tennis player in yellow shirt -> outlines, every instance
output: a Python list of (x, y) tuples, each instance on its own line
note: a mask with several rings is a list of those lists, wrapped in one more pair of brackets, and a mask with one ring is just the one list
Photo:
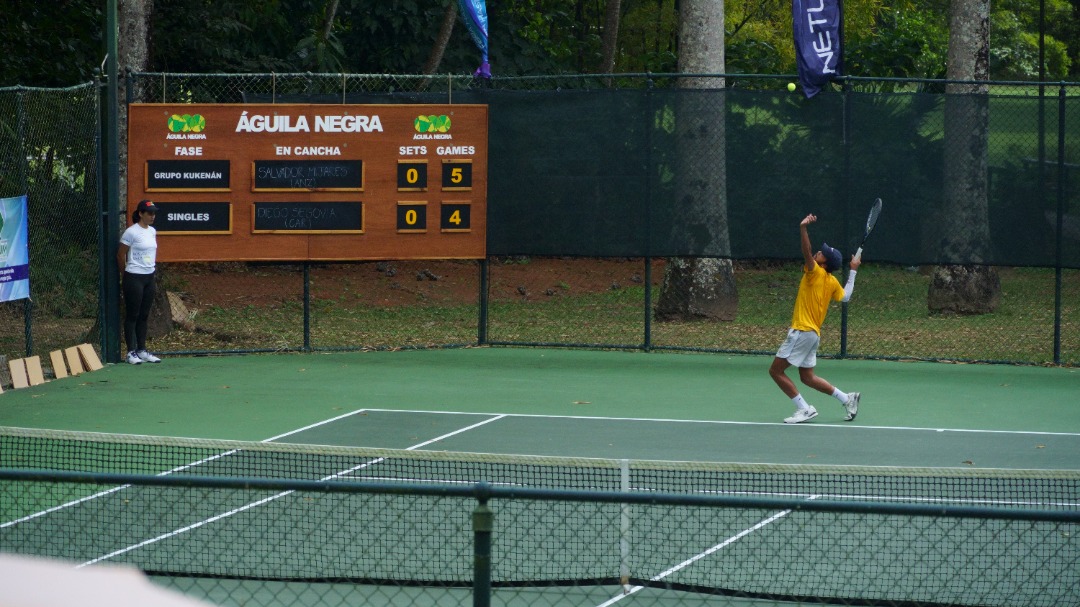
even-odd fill
[(846, 285), (842, 287), (833, 273), (842, 266), (842, 254), (824, 242), (820, 251), (812, 252), (807, 226), (818, 219), (811, 213), (800, 222), (801, 248), (804, 259), (803, 273), (795, 303), (791, 326), (770, 367), (769, 374), (785, 394), (792, 400), (796, 407), (795, 413), (783, 421), (792, 424), (804, 422), (817, 416), (817, 410), (806, 402), (794, 383), (785, 373), (791, 365), (798, 367), (800, 380), (805, 385), (837, 399), (846, 409), (846, 421), (855, 420), (861, 395), (859, 392), (844, 393), (825, 380), (815, 374), (816, 356), (820, 341), (820, 331), (831, 301), (848, 301), (853, 291), (856, 273), (861, 261), (852, 259)]

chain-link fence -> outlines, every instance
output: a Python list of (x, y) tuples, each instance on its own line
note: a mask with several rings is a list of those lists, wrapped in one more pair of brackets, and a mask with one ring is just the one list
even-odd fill
[(28, 196), (31, 299), (0, 303), (0, 355), (16, 358), (82, 343), (99, 313), (99, 225), (98, 218), (99, 182), (98, 158), (99, 116), (98, 87), (92, 83), (64, 89), (40, 89), (21, 87), (0, 89), (0, 197)]
[(804, 604), (1057, 606), (1076, 603), (1080, 596), (1080, 471), (688, 462), (471, 453), (128, 435), (0, 427), (0, 552), (63, 559), (83, 567), (103, 563), (133, 565), (163, 583), (222, 606), (397, 604), (613, 605), (621, 601), (690, 605)]
[(613, 605), (617, 604), (724, 605), (775, 604), (1060, 606), (1080, 601), (1080, 515), (1074, 505), (1023, 506), (982, 493), (976, 506), (948, 505), (948, 499), (890, 496), (846, 486), (842, 496), (795, 497), (789, 485), (782, 497), (726, 494), (728, 487), (701, 486), (698, 494), (640, 491), (558, 490), (483, 484), (447, 485), (382, 482), (277, 480), (0, 470), (0, 548), (20, 554), (49, 557), (77, 564), (121, 563), (137, 567), (162, 584), (216, 605), (476, 605)]
[[(161, 283), (171, 294), (172, 331), (151, 337), (151, 349), (172, 353), (384, 348), (481, 344), (538, 344), (773, 353), (788, 324), (801, 270), (797, 222), (810, 211), (822, 219), (810, 229), (815, 248), (823, 240), (850, 255), (860, 239), (867, 208), (876, 196), (885, 200), (885, 211), (868, 244), (852, 302), (831, 312), (823, 336), (823, 355), (1066, 364), (1080, 364), (1080, 231), (1077, 211), (1080, 84), (991, 83), (973, 93), (954, 83), (857, 79), (811, 100), (786, 91), (786, 78), (734, 76), (694, 79), (718, 84), (712, 89), (685, 89), (674, 75), (572, 76), (479, 80), (456, 76), (133, 74), (127, 81), (129, 103), (482, 103), (490, 106), (486, 260), (268, 264), (250, 262), (163, 265)], [(77, 314), (79, 332), (93, 324), (96, 309), (53, 311), (45, 300), (93, 296), (96, 289), (60, 289), (61, 298), (35, 298), (30, 345), (19, 330), (2, 345), (8, 355), (81, 340), (56, 331)], [(70, 234), (71, 215), (45, 220), (31, 191), (31, 243), (43, 233)], [(32, 286), (61, 274), (32, 250)], [(78, 279), (95, 278), (96, 240), (79, 249), (90, 265)], [(956, 266), (973, 279), (965, 287), (947, 288)], [(20, 319), (22, 304), (5, 304), (5, 318)], [(96, 182), (96, 162), (86, 162), (85, 183)]]

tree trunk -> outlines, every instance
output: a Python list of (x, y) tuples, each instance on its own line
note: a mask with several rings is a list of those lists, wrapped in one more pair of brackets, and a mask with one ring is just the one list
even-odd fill
[(426, 62), (423, 68), (423, 74), (428, 75), (434, 74), (440, 65), (454, 28), (457, 17), (457, 0), (449, 0), (448, 4), (446, 8), (439, 32), (434, 42)]
[(998, 275), (992, 268), (985, 266), (959, 265), (950, 265), (936, 267), (930, 283), (928, 298), (928, 306), (930, 310), (938, 312), (947, 312), (967, 315), (988, 313), (993, 311), (999, 303), (1001, 286)]
[[(118, 39), (119, 61), (120, 72), (127, 70), (141, 72), (148, 70), (150, 55), (150, 27), (153, 10), (153, 0), (121, 0), (118, 5), (119, 34)], [(156, 295), (148, 323), (148, 337), (161, 337), (173, 329), (173, 320), (165, 290), (162, 286), (162, 278), (166, 270), (160, 263), (155, 273)], [(126, 192), (126, 171), (127, 127), (126, 80), (121, 76), (119, 81), (120, 115), (119, 138), (121, 181), (120, 192)], [(125, 224), (117, 228), (123, 230), (130, 218), (122, 201), (121, 205), (121, 216), (126, 218)], [(124, 306), (121, 299), (121, 316), (124, 312)]]
[(621, 13), (621, 0), (607, 0), (605, 11), (605, 17), (604, 28), (602, 32), (602, 39), (601, 60), (597, 70), (598, 73), (612, 73), (615, 68), (617, 47)]
[[(727, 213), (726, 166), (725, 97), (721, 92), (716, 94), (688, 94), (680, 97), (676, 106), (676, 134), (679, 151), (675, 205), (680, 218), (678, 240), (688, 243), (693, 250), (712, 250), (730, 254), (730, 238)], [(732, 261), (727, 258), (695, 258), (691, 259), (673, 259), (667, 266), (655, 314), (658, 321), (701, 319), (730, 321), (735, 319), (739, 305)], [(723, 74), (725, 67), (724, 44), (724, 3), (711, 0), (685, 0), (680, 4), (679, 69), (680, 73)], [(680, 78), (679, 87), (690, 89), (724, 88), (722, 78)]]
[(730, 321), (736, 319), (738, 299), (731, 260), (718, 258), (672, 258), (667, 266), (658, 303), (653, 316), (660, 321), (668, 321), (701, 319)]
[[(186, 310), (173, 311), (173, 306), (168, 293), (161, 287), (160, 280), (157, 280), (155, 296), (148, 319), (147, 328), (147, 339), (153, 339), (167, 335), (174, 327), (177, 317), (182, 316), (186, 322)], [(96, 319), (82, 340), (87, 343), (100, 343), (100, 321)], [(125, 319), (125, 304), (121, 293), (120, 305), (121, 321)], [(121, 350), (126, 351), (126, 337), (121, 326)]]
[(575, 30), (575, 36), (577, 52), (576, 61), (576, 69), (577, 73), (585, 73), (587, 70), (587, 64), (584, 55), (584, 51), (589, 27), (585, 19), (585, 0), (575, 0), (575, 23), (579, 25)]
[[(928, 291), (929, 311), (968, 314), (992, 313), (1000, 300), (1000, 280), (994, 268), (981, 264), (986, 260), (990, 241), (987, 181), (989, 112), (986, 84), (948, 84), (945, 111), (944, 158), (945, 183), (943, 232), (939, 238), (941, 258), (946, 261), (962, 261), (964, 265), (946, 265), (935, 268)], [(989, 79), (989, 0), (952, 0), (950, 8), (950, 32), (947, 79), (985, 82)]]
[[(149, 65), (150, 47), (150, 26), (153, 9), (153, 0), (121, 0), (118, 4), (118, 55), (119, 143), (120, 192), (126, 192), (127, 120), (127, 82), (123, 75), (127, 71), (146, 71)], [(135, 101), (145, 101), (136, 95)], [(122, 230), (125, 224), (117, 227)]]
[(329, 40), (333, 27), (334, 22), (339, 5), (339, 0), (328, 0), (327, 7), (321, 34), (321, 38), (324, 42)]
[(122, 70), (127, 69), (143, 71), (147, 68), (149, 60), (150, 36), (150, 26), (153, 9), (153, 0), (121, 0), (118, 5), (119, 37), (118, 36), (119, 58), (118, 64)]

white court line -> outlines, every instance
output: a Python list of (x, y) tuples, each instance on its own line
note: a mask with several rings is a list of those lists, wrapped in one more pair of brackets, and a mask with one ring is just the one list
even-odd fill
[[(122, 485), (62, 504), (10, 521), (0, 524), (0, 530), (9, 527), (74, 506), (129, 488), (132, 485)], [(259, 441), (264, 443), (271, 442), (290, 435), (334, 422), (365, 411), (364, 408), (325, 420), (273, 437)], [(237, 450), (231, 450), (193, 462), (157, 474), (154, 476), (165, 476), (201, 465), (222, 457), (235, 454)]]
[[(731, 537), (696, 555), (658, 574), (649, 580), (653, 582), (659, 581), (720, 550), (750, 534), (790, 514), (793, 510), (784, 510), (763, 520)], [(602, 603), (597, 607), (608, 607), (629, 596), (645, 588), (645, 586), (632, 586), (622, 593)]]
[(1080, 433), (1074, 432), (1026, 431), (1020, 430), (997, 430), (892, 426), (872, 426), (852, 425), (851, 423), (835, 424), (814, 423), (793, 425), (780, 422), (756, 422), (713, 420), (694, 420), (670, 418), (618, 417), (507, 413), (485, 413), (454, 411), (400, 409), (387, 409), (371, 408), (366, 411), (374, 412), (439, 414), (452, 415), (501, 415), (505, 417), (538, 418), (607, 421), (654, 422), (673, 423), (721, 425), (795, 427), (808, 428), (835, 428), (865, 430), (893, 430), (910, 431), (1001, 434), (1080, 437)]
[[(115, 551), (77, 565), (76, 569), (95, 564), (143, 547), (187, 532), (292, 494), (295, 490), (288, 490), (223, 513), (214, 516), (181, 528)], [(496, 415), (496, 416), (407, 448), (406, 450), (413, 450), (501, 419), (506, 416)], [(319, 480), (324, 481), (336, 479), (356, 471), (382, 462), (386, 458), (377, 458), (371, 461), (340, 471), (325, 477)]]
[(95, 499), (106, 496), (110, 494), (130, 487), (130, 485), (123, 485), (114, 488), (59, 505), (10, 521), (0, 524), (0, 529), (17, 525), (54, 512), (64, 509)]
[(265, 443), (274, 441), (294, 434), (325, 425), (369, 410), (370, 409), (359, 409), (329, 419), (314, 423), (304, 427), (294, 430), (260, 441)]

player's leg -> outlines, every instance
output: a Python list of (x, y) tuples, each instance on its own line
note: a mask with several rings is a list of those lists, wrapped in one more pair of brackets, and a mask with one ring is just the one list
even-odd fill
[(769, 369), (769, 374), (781, 390), (790, 398), (795, 398), (799, 393), (794, 383), (786, 374), (786, 369), (791, 366), (787, 360), (779, 357), (775, 357)]
[(800, 379), (803, 384), (818, 391), (829, 395), (833, 394), (834, 389), (833, 385), (823, 378), (819, 376), (817, 376), (813, 367), (799, 367), (799, 373)]
[[(139, 300), (136, 323), (136, 330), (137, 350), (144, 350), (147, 336), (149, 312), (153, 302), (154, 292), (154, 284), (152, 275), (141, 275), (138, 280), (141, 283), (138, 295)], [(148, 281), (146, 276), (150, 276)]]
[(817, 413), (816, 409), (809, 405), (799, 392), (794, 383), (786, 374), (787, 368), (802, 361), (806, 353), (807, 338), (804, 332), (790, 329), (784, 342), (779, 349), (770, 367), (769, 372), (774, 381), (791, 400), (796, 407), (795, 414), (785, 419), (785, 423), (799, 423), (813, 418)]
[(807, 421), (817, 415), (816, 409), (809, 405), (798, 391), (793, 381), (787, 377), (785, 370), (792, 365), (789, 361), (778, 356), (774, 358), (769, 371), (770, 375), (781, 389), (792, 401), (796, 408), (795, 412), (790, 416), (784, 419), (784, 423), (798, 423)]
[(135, 275), (125, 272), (122, 281), (122, 287), (125, 308), (124, 329), (127, 350), (126, 361), (132, 364), (139, 364), (143, 362), (134, 354), (137, 350), (137, 333), (136, 328), (141, 306), (141, 285)]
[(142, 299), (136, 326), (137, 346), (136, 355), (144, 362), (149, 362), (156, 363), (161, 359), (147, 352), (146, 344), (148, 329), (148, 321), (150, 313), (156, 294), (156, 287), (154, 274), (148, 274), (140, 277), (143, 281)]
[(801, 382), (806, 385), (818, 391), (831, 396), (835, 398), (844, 406), (847, 414), (844, 421), (851, 421), (856, 417), (861, 396), (859, 392), (846, 393), (833, 386), (830, 382), (816, 375), (813, 367), (804, 368), (800, 367), (799, 372)]

